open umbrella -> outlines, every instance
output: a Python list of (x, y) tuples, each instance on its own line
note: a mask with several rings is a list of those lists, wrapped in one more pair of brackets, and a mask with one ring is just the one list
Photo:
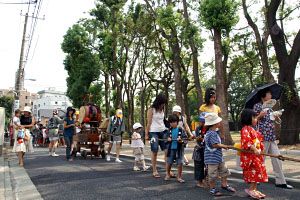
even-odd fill
[(248, 108), (253, 109), (253, 106), (257, 103), (261, 101), (261, 100), (257, 95), (257, 93), (261, 90), (265, 89), (266, 88), (270, 88), (271, 93), (272, 95), (272, 99), (276, 99), (276, 100), (280, 99), (280, 97), (283, 91), (283, 86), (280, 85), (276, 83), (269, 83), (257, 88), (249, 94), (246, 100), (245, 108)]

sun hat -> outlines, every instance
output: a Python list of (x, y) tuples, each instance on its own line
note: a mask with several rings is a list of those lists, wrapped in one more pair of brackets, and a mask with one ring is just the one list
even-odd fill
[(207, 126), (214, 125), (222, 121), (222, 117), (221, 119), (217, 114), (218, 113), (206, 113), (204, 117), (205, 119), (205, 125)]
[(73, 111), (72, 115), (76, 114), (75, 113), (75, 109), (70, 106), (70, 107), (67, 108), (67, 111), (66, 115), (68, 116), (69, 111), (72, 110)]
[(117, 109), (116, 112), (116, 116), (120, 118), (123, 117), (123, 114), (121, 109)]
[(139, 123), (135, 123), (133, 126), (134, 131), (135, 130), (139, 128), (140, 128), (144, 127)]
[(31, 110), (32, 109), (28, 106), (25, 106), (23, 112), (27, 112), (32, 113)]
[(172, 112), (177, 112), (181, 113), (181, 107), (179, 105), (175, 105), (172, 110)]
[(206, 113), (209, 113), (207, 112), (201, 112), (199, 116), (199, 122), (205, 122), (205, 117), (204, 117)]

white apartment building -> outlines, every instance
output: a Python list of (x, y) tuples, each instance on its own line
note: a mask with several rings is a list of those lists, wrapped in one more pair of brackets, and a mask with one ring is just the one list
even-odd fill
[(67, 107), (72, 106), (72, 104), (69, 99), (64, 92), (56, 91), (52, 88), (49, 88), (49, 90), (43, 90), (38, 92), (39, 96), (39, 99), (35, 100), (33, 103), (33, 115), (37, 118), (41, 119), (42, 121), (43, 122), (50, 118), (52, 114), (53, 109), (61, 110), (65, 112), (67, 108)]

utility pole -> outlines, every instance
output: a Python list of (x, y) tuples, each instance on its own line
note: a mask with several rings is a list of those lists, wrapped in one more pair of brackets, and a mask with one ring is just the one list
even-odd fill
[(19, 101), (20, 97), (21, 83), (23, 79), (23, 64), (24, 54), (24, 50), (26, 39), (26, 33), (28, 17), (28, 13), (27, 12), (25, 16), (25, 20), (23, 34), (21, 49), (19, 64), (19, 68), (17, 72), (17, 77), (15, 86), (15, 90), (16, 90), (14, 94), (15, 94), (15, 105), (17, 102), (18, 106), (15, 107), (19, 107)]

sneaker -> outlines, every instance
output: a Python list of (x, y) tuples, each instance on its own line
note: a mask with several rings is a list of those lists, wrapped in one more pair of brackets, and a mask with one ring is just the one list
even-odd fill
[(140, 168), (138, 166), (134, 166), (133, 170), (136, 171), (140, 171)]
[(49, 152), (49, 156), (52, 156), (52, 152)]
[(108, 154), (106, 157), (106, 161), (110, 161), (110, 156)]
[(143, 171), (147, 171), (150, 167), (151, 166), (145, 166), (144, 168), (143, 166)]
[(119, 163), (123, 162), (118, 158), (116, 158), (115, 162)]
[(52, 156), (55, 157), (60, 156), (58, 155), (54, 152), (53, 151)]

